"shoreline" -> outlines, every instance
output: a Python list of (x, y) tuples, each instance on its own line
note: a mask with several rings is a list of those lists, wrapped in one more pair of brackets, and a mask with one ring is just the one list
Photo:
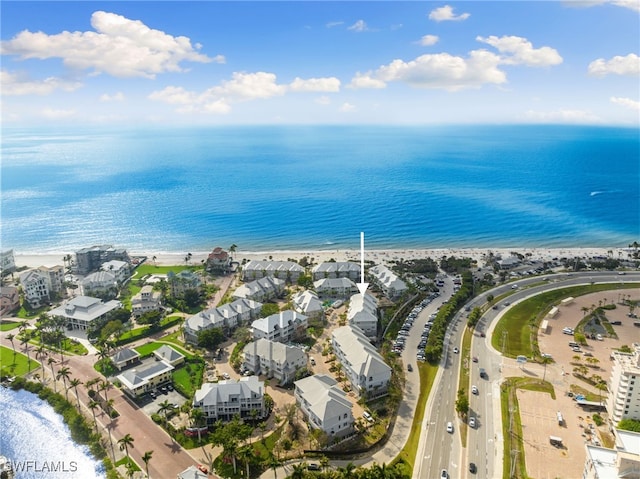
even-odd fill
[[(423, 248), (378, 249), (364, 250), (364, 260), (379, 263), (387, 263), (401, 259), (408, 260), (430, 258), (439, 259), (444, 256), (469, 257), (480, 263), (489, 252), (507, 258), (514, 252), (525, 256), (532, 260), (550, 261), (554, 258), (571, 258), (578, 257), (611, 256), (615, 259), (628, 259), (632, 248), (577, 247), (555, 248), (537, 248), (533, 247), (517, 248), (473, 248)], [(315, 264), (331, 260), (340, 261), (361, 261), (360, 249), (310, 250), (242, 251), (237, 251), (232, 254), (233, 259), (241, 263), (245, 260), (263, 260), (284, 261), (291, 258), (297, 260), (305, 256), (312, 258)], [(13, 251), (16, 267), (36, 268), (42, 266), (49, 267), (62, 265), (65, 254), (45, 253), (40, 254), (28, 253), (20, 253)], [(146, 263), (154, 263), (159, 266), (176, 266), (185, 264), (186, 253), (142, 251), (129, 251), (130, 257), (147, 257)], [(196, 252), (191, 254), (190, 265), (198, 265), (208, 257), (209, 252)]]

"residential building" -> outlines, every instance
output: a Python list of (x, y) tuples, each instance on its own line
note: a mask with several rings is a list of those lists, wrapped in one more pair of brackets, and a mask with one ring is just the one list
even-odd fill
[(332, 334), (332, 345), (337, 359), (342, 365), (342, 369), (356, 392), (362, 396), (373, 398), (386, 395), (391, 375), (391, 369), (384, 361), (382, 357), (371, 343), (365, 334), (357, 326), (347, 325), (334, 330)]
[(314, 281), (327, 278), (335, 279), (338, 278), (348, 278), (354, 281), (361, 281), (361, 269), (359, 264), (351, 262), (324, 262), (312, 268), (312, 275)]
[(523, 262), (517, 257), (513, 256), (502, 259), (499, 259), (495, 262), (498, 264), (499, 268), (503, 270), (507, 270), (515, 268), (521, 264)]
[(609, 394), (607, 400), (607, 411), (613, 425), (617, 425), (622, 419), (629, 419), (640, 420), (640, 343), (633, 343), (633, 353), (625, 353), (618, 351), (612, 351), (611, 356), (613, 362), (609, 384)]
[(80, 329), (85, 330), (95, 321), (105, 318), (109, 312), (123, 307), (121, 301), (111, 300), (103, 303), (100, 299), (86, 296), (79, 296), (72, 299), (65, 304), (53, 309), (48, 313), (52, 317), (60, 317), (65, 319), (67, 326), (73, 329)]
[(109, 272), (114, 274), (116, 281), (120, 284), (124, 284), (130, 275), (130, 265), (128, 262), (117, 260), (111, 260), (106, 262), (101, 265), (101, 270)]
[(170, 288), (170, 292), (173, 297), (180, 297), (184, 296), (185, 292), (189, 290), (193, 290), (200, 291), (202, 283), (202, 281), (199, 275), (193, 271), (186, 269), (175, 273), (172, 271), (167, 272), (167, 278)]
[(216, 383), (205, 383), (195, 393), (192, 406), (201, 410), (210, 426), (218, 420), (228, 421), (238, 414), (241, 418), (252, 417), (252, 411), (256, 410), (258, 419), (265, 417), (267, 413), (264, 401), (264, 382), (259, 380), (255, 375), (234, 380), (227, 380)]
[(299, 277), (304, 274), (304, 268), (298, 264), (290, 261), (264, 261), (252, 260), (243, 265), (243, 281), (249, 281), (261, 278), (267, 276), (272, 276), (284, 280), (289, 283), (296, 283)]
[(51, 267), (41, 266), (36, 269), (45, 276), (51, 297), (58, 295), (62, 296), (66, 296), (66, 289), (64, 284), (65, 280), (64, 269), (61, 265), (53, 266)]
[(377, 332), (378, 321), (377, 310), (377, 301), (375, 297), (366, 293), (363, 295), (359, 293), (352, 296), (350, 300), (347, 312), (347, 319), (349, 323), (356, 326), (363, 331), (368, 338), (377, 338)]
[(6, 316), (20, 308), (20, 297), (19, 292), (17, 287), (13, 286), (2, 286), (0, 289), (0, 317)]
[(156, 361), (142, 368), (138, 368), (130, 369), (117, 376), (117, 380), (121, 383), (123, 391), (131, 397), (136, 398), (148, 392), (153, 390), (162, 385), (171, 381), (172, 377), (173, 366), (163, 361)]
[(118, 283), (114, 274), (107, 271), (97, 271), (88, 275), (80, 281), (82, 294), (87, 295), (114, 298), (117, 296), (118, 290)]
[(358, 289), (356, 283), (348, 278), (325, 278), (314, 281), (314, 288), (320, 298), (335, 299), (341, 299), (343, 300), (350, 297), (354, 294), (358, 293)]
[(264, 375), (270, 378), (274, 378), (282, 385), (288, 384), (294, 380), (297, 371), (307, 365), (307, 356), (300, 348), (288, 346), (284, 344), (264, 339), (259, 339), (246, 345), (243, 350), (244, 355), (243, 368), (257, 375)]
[(24, 272), (20, 274), (20, 282), (22, 286), (24, 296), (24, 300), (28, 303), (30, 307), (35, 309), (51, 300), (48, 276), (35, 269)]
[(233, 294), (234, 297), (250, 299), (256, 301), (263, 302), (282, 297), (285, 291), (285, 281), (275, 277), (268, 276), (246, 283), (237, 288)]
[(123, 261), (128, 263), (132, 262), (126, 250), (122, 249), (117, 249), (110, 245), (97, 245), (82, 249), (75, 252), (76, 261), (75, 262), (75, 272), (80, 275), (84, 275), (99, 270), (103, 263), (113, 260)]
[(217, 308), (212, 308), (198, 313), (189, 317), (185, 320), (183, 332), (185, 341), (197, 345), (198, 335), (200, 331), (216, 327), (220, 328), (228, 332), (241, 324), (245, 324), (259, 317), (262, 308), (262, 304), (248, 299), (238, 299), (231, 303), (226, 304)]
[(582, 475), (582, 479), (612, 479), (623, 478), (636, 479), (640, 478), (640, 433), (619, 429), (615, 429), (615, 441), (614, 448), (610, 449), (585, 443), (586, 455), (585, 467)]
[(145, 313), (153, 311), (160, 311), (162, 307), (161, 302), (161, 292), (157, 291), (153, 291), (153, 287), (150, 285), (146, 285), (141, 288), (139, 293), (133, 296), (131, 301), (132, 313), (135, 317), (139, 317)]
[(311, 427), (321, 430), (331, 438), (343, 437), (354, 432), (354, 419), (352, 411), (352, 404), (348, 399), (346, 393), (340, 388), (335, 380), (329, 376), (320, 374), (304, 378), (295, 382), (295, 389), (294, 396), (298, 405), (308, 419)]
[(171, 365), (175, 367), (185, 362), (185, 356), (170, 346), (165, 344), (159, 348), (153, 351), (155, 358), (160, 361), (164, 361)]
[(11, 273), (16, 271), (16, 267), (14, 253), (13, 249), (11, 249), (0, 252), (0, 272), (3, 276)]
[(252, 322), (253, 334), (254, 339), (258, 339), (262, 338), (285, 343), (295, 340), (304, 336), (308, 325), (308, 319), (306, 316), (291, 310), (287, 310), (269, 316), (265, 318), (258, 319)]
[(308, 319), (322, 319), (324, 316), (324, 310), (322, 302), (318, 297), (318, 296), (315, 292), (306, 290), (298, 293), (292, 297), (293, 306), (295, 311), (308, 317)]
[(213, 273), (226, 274), (231, 271), (231, 259), (227, 251), (223, 250), (221, 247), (216, 247), (208, 256), (206, 266), (207, 270)]
[(140, 358), (140, 354), (136, 350), (129, 348), (123, 348), (114, 353), (110, 358), (115, 367), (120, 371), (129, 367), (135, 364), (139, 363)]
[(391, 299), (399, 298), (407, 289), (407, 285), (394, 274), (390, 269), (383, 265), (377, 265), (369, 269), (369, 273), (373, 276), (375, 281), (380, 287), (386, 296)]
[(177, 475), (177, 479), (208, 479), (209, 475), (201, 471), (197, 468), (192, 465)]

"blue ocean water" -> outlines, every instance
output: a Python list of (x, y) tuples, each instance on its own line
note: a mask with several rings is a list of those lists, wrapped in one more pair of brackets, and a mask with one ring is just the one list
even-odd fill
[(16, 479), (102, 479), (106, 477), (102, 463), (91, 456), (86, 446), (80, 446), (74, 443), (67, 427), (60, 416), (45, 402), (36, 395), (25, 390), (15, 391), (0, 387), (0, 454), (8, 458), (13, 467)]
[(235, 242), (239, 250), (267, 250), (359, 248), (359, 232), (365, 230), (368, 248), (625, 246), (640, 237), (640, 135), (638, 129), (555, 125), (514, 125), (510, 126), (248, 126), (173, 128), (142, 128), (135, 130), (73, 129), (3, 129), (1, 179), (2, 249), (13, 248), (20, 253), (71, 252), (80, 247), (106, 243), (136, 251), (170, 252), (207, 251), (217, 245), (227, 247)]

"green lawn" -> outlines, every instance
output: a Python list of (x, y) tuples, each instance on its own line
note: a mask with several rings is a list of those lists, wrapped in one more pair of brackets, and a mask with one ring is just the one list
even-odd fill
[(0, 323), (0, 331), (8, 331), (19, 327), (20, 323), (20, 322), (5, 321), (5, 322)]
[(204, 361), (192, 361), (173, 371), (172, 378), (176, 389), (185, 396), (189, 398), (193, 398), (195, 392), (202, 384), (202, 379), (204, 368)]
[(197, 266), (191, 265), (190, 266), (184, 265), (160, 266), (155, 266), (151, 260), (149, 260), (149, 263), (146, 263), (139, 266), (138, 267), (133, 278), (135, 280), (139, 279), (146, 275), (161, 274), (166, 274), (170, 271), (177, 273), (188, 268), (193, 270), (201, 268), (201, 266)]
[(1, 371), (3, 375), (5, 374), (11, 376), (20, 376), (32, 370), (39, 368), (40, 364), (32, 358), (29, 364), (27, 356), (19, 352), (14, 355), (13, 349), (4, 346), (0, 346), (0, 361)]

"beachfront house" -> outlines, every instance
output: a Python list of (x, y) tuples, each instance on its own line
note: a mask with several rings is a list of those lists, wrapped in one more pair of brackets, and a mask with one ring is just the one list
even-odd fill
[(326, 375), (319, 374), (307, 377), (296, 381), (294, 395), (296, 402), (309, 421), (309, 425), (313, 428), (321, 430), (331, 438), (339, 438), (354, 433), (354, 419), (352, 411), (353, 406), (346, 394), (339, 386), (336, 380)]
[(132, 398), (136, 398), (165, 384), (171, 382), (172, 376), (173, 366), (164, 361), (156, 361), (145, 367), (130, 369), (118, 375), (116, 378), (122, 386), (122, 390)]
[(266, 339), (259, 339), (246, 345), (243, 350), (244, 357), (242, 365), (242, 368), (251, 372), (257, 375), (264, 375), (269, 378), (273, 378), (277, 380), (279, 385), (284, 385), (292, 382), (295, 378), (297, 371), (307, 366), (307, 356), (301, 348), (288, 346), (284, 344)]
[(215, 327), (220, 328), (228, 333), (237, 326), (248, 322), (259, 317), (262, 308), (262, 304), (248, 299), (238, 299), (230, 303), (226, 304), (217, 308), (212, 308), (198, 313), (189, 317), (185, 320), (183, 332), (185, 341), (192, 344), (197, 344), (198, 340), (198, 333), (203, 330), (210, 329)]
[(336, 329), (332, 332), (332, 346), (337, 359), (342, 365), (344, 372), (355, 391), (361, 396), (369, 398), (376, 398), (387, 394), (388, 387), (391, 376), (391, 369), (385, 362), (374, 346), (370, 342), (368, 337), (357, 326), (347, 325)]
[(308, 317), (308, 319), (323, 319), (324, 315), (324, 311), (322, 303), (315, 292), (307, 290), (297, 293), (292, 299), (293, 307), (295, 311)]
[(259, 380), (257, 376), (242, 377), (238, 380), (226, 380), (215, 383), (205, 383), (195, 393), (192, 406), (202, 411), (209, 425), (214, 424), (217, 420), (228, 421), (237, 415), (243, 418), (253, 418), (260, 419), (266, 416), (267, 412), (265, 407), (264, 394), (264, 382)]
[(2, 286), (0, 289), (0, 317), (4, 317), (10, 314), (20, 308), (20, 297), (18, 288), (14, 286)]
[(75, 252), (75, 261), (74, 268), (76, 273), (80, 275), (85, 275), (100, 269), (103, 263), (113, 260), (123, 261), (130, 264), (131, 260), (126, 250), (122, 249), (117, 249), (110, 245), (96, 245), (91, 247), (81, 249)]
[(228, 253), (220, 247), (216, 247), (208, 256), (206, 262), (206, 269), (210, 272), (216, 274), (228, 274), (231, 270), (231, 258)]
[(171, 296), (179, 298), (184, 296), (185, 292), (189, 290), (194, 290), (199, 292), (201, 290), (202, 282), (201, 278), (196, 272), (186, 269), (175, 273), (172, 271), (167, 272), (167, 281), (169, 284)]
[(118, 284), (124, 284), (129, 277), (130, 273), (130, 265), (128, 262), (117, 260), (111, 260), (106, 262), (101, 265), (101, 270), (113, 273)]
[(87, 330), (91, 324), (95, 321), (104, 319), (113, 310), (123, 308), (122, 302), (116, 300), (112, 300), (105, 302), (97, 298), (85, 296), (79, 296), (73, 298), (65, 304), (51, 310), (48, 314), (53, 318), (58, 317), (65, 320), (67, 327), (75, 329)]
[(374, 278), (375, 283), (380, 287), (386, 296), (390, 299), (396, 299), (399, 297), (408, 289), (406, 284), (394, 273), (390, 269), (383, 265), (377, 265), (370, 268), (369, 271), (370, 275)]
[(343, 300), (350, 297), (354, 294), (358, 293), (358, 289), (356, 283), (352, 280), (348, 278), (324, 278), (314, 281), (314, 288), (320, 298), (338, 300), (338, 299)]
[(377, 334), (377, 327), (378, 323), (377, 308), (378, 303), (375, 297), (367, 293), (363, 295), (359, 293), (352, 296), (349, 302), (349, 306), (347, 310), (347, 321), (351, 324), (357, 326), (369, 338), (376, 338)]
[(118, 291), (118, 283), (114, 274), (107, 271), (97, 271), (88, 275), (80, 282), (82, 294), (89, 296), (97, 296), (105, 298), (116, 298)]
[(244, 298), (261, 302), (266, 302), (283, 296), (285, 291), (285, 281), (275, 277), (268, 276), (246, 283), (237, 288), (232, 295), (236, 298)]
[(361, 269), (359, 264), (351, 262), (323, 262), (312, 268), (312, 276), (314, 281), (327, 278), (335, 279), (338, 278), (347, 278), (353, 281), (360, 281), (361, 277)]
[(134, 295), (131, 300), (132, 313), (136, 318), (148, 312), (155, 311), (160, 311), (162, 307), (161, 302), (161, 291), (153, 291), (153, 287), (150, 285), (146, 285), (141, 288), (138, 294)]
[(299, 277), (304, 274), (304, 268), (298, 264), (290, 261), (264, 261), (252, 260), (243, 265), (243, 281), (250, 281), (262, 278), (266, 276), (272, 276), (284, 280), (288, 283), (296, 283)]
[(252, 322), (253, 337), (257, 340), (262, 338), (284, 343), (304, 338), (308, 324), (308, 317), (292, 310), (287, 310), (269, 316), (265, 318), (258, 319)]

